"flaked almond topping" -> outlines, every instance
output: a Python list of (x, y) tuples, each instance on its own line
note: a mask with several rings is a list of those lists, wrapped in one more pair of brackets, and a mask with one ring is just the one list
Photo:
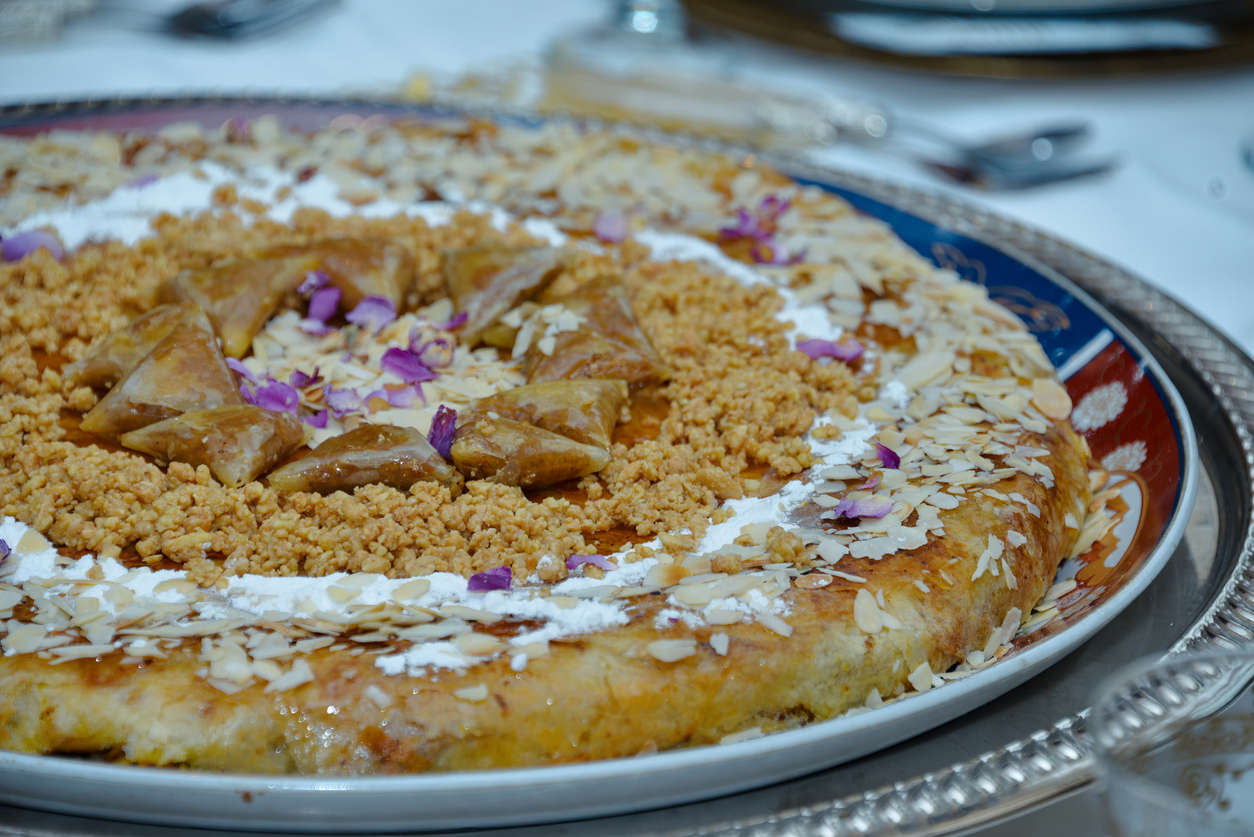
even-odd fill
[(726, 655), (729, 649), (730, 643), (730, 639), (726, 633), (716, 632), (710, 636), (709, 643), (712, 649), (719, 655)]
[(870, 634), (878, 633), (884, 627), (881, 610), (874, 596), (867, 589), (861, 588), (855, 596), (853, 610), (855, 624), (864, 632)]
[(929, 690), (933, 684), (933, 674), (928, 662), (925, 660), (911, 671), (907, 678), (909, 682), (917, 691), (922, 692)]
[(487, 686), (481, 683), (473, 686), (460, 689), (454, 691), (454, 695), (460, 699), (469, 702), (479, 702), (484, 700), (488, 697), (489, 693)]
[(1064, 420), (1070, 415), (1072, 404), (1070, 397), (1061, 384), (1050, 378), (1038, 378), (1032, 382), (1032, 403), (1046, 416), (1055, 420)]
[(647, 652), (655, 658), (663, 662), (674, 662), (692, 656), (696, 653), (696, 642), (692, 639), (661, 639), (650, 642), (646, 647)]

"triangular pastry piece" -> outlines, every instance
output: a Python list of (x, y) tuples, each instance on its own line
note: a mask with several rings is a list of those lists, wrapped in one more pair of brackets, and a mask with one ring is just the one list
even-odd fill
[(467, 315), (467, 320), (459, 331), (459, 339), (470, 345), (505, 313), (538, 292), (551, 282), (566, 263), (568, 253), (560, 248), (492, 245), (479, 245), (445, 252), (443, 262), (443, 271), (447, 288), (457, 310)]
[(608, 450), (612, 434), (622, 408), (628, 400), (628, 388), (622, 380), (587, 379), (583, 380), (541, 382), (522, 386), (479, 399), (459, 416), (459, 423), (468, 427), (482, 418), (495, 417), (527, 423), (580, 442)]
[(160, 302), (194, 302), (206, 311), (222, 340), (223, 351), (230, 357), (239, 358), (248, 352), (253, 338), (278, 307), (288, 293), (297, 288), (306, 274), (316, 266), (317, 260), (312, 255), (300, 255), (236, 260), (202, 270), (184, 270), (161, 285), (158, 294)]
[(92, 352), (80, 360), (64, 367), (62, 374), (71, 384), (98, 387), (111, 386), (133, 369), (138, 362), (175, 328), (182, 319), (194, 310), (189, 305), (165, 304), (153, 308), (124, 327), (113, 332), (92, 347)]
[(327, 493), (339, 490), (348, 491), (362, 485), (380, 483), (404, 490), (420, 481), (435, 481), (448, 485), (461, 485), (461, 475), (441, 457), (421, 432), (415, 429), (379, 424), (364, 424), (341, 435), (326, 440), (305, 456), (283, 465), (269, 475), (268, 484), (282, 491), (303, 491)]
[(188, 411), (242, 403), (235, 379), (227, 366), (213, 329), (205, 312), (198, 311), (181, 322), (86, 414), (81, 423), (82, 430), (106, 436), (116, 436)]
[(579, 327), (532, 338), (524, 357), (524, 369), (528, 382), (586, 378), (620, 379), (632, 384), (663, 380), (668, 374), (665, 366), (638, 324), (625, 292), (617, 281), (603, 279), (553, 301), (579, 317)]
[(325, 272), (333, 285), (341, 289), (340, 307), (345, 310), (351, 310), (366, 297), (373, 296), (389, 299), (397, 311), (403, 310), (406, 296), (415, 282), (415, 261), (410, 251), (404, 246), (381, 239), (344, 237), (319, 240), (306, 244), (281, 246), (267, 250), (261, 255), (273, 257), (309, 256), (315, 260), (313, 269)]
[(119, 439), (123, 446), (151, 455), (165, 462), (176, 461), (208, 466), (216, 478), (225, 485), (237, 487), (251, 481), (304, 442), (304, 432), (301, 422), (291, 413), (273, 411), (252, 405), (245, 404), (190, 411), (124, 434)]
[(561, 435), (525, 423), (503, 418), (483, 418), (458, 430), (450, 452), (454, 463), (469, 479), (489, 479), (500, 483), (528, 488), (544, 487), (599, 471), (609, 463), (609, 453), (603, 448), (578, 442)]

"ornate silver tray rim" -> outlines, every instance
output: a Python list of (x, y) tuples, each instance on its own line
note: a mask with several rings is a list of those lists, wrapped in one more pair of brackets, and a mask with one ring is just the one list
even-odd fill
[[(790, 809), (762, 817), (700, 827), (701, 834), (795, 834), (948, 833), (980, 826), (1070, 794), (1096, 782), (1097, 776), (1085, 729), (1086, 710), (967, 761), (826, 802)], [(935, 191), (902, 185), (780, 155), (762, 154), (764, 161), (796, 176), (809, 176), (889, 204), (937, 225), (986, 242), (1069, 280), (1103, 305), (1137, 310), (1141, 320), (1183, 352), (1231, 425), (1240, 446), (1241, 483), (1248, 493), (1254, 493), (1254, 362), (1181, 303), (1127, 271), (1062, 240), (964, 200)], [(1254, 524), (1249, 508), (1241, 508), (1241, 548), (1222, 590), (1176, 641), (1168, 653), (1254, 645)], [(326, 99), (259, 94), (246, 96), (214, 95), (79, 100), (0, 106), (0, 119), (37, 119), (73, 113), (84, 117), (113, 110), (204, 105), (372, 106), (401, 115), (413, 108), (390, 99), (342, 98)], [(729, 150), (733, 145), (631, 126), (628, 130), (693, 147)], [(476, 110), (453, 105), (458, 112), (494, 118), (535, 119), (535, 114), (497, 110)], [(595, 120), (581, 119), (584, 123), (612, 126)]]

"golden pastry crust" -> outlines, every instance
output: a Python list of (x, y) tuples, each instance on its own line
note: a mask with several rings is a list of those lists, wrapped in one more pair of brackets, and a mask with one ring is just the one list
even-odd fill
[[(86, 356), (87, 346), (156, 304), (158, 288), (169, 277), (238, 259), (241, 254), (356, 238), (388, 241), (414, 255), (411, 306), (438, 306), (445, 287), (440, 254), (485, 242), (521, 248), (539, 243), (517, 225), (497, 229), (486, 215), (456, 214), (444, 226), (420, 218), (335, 218), (311, 209), (298, 212), (288, 226), (252, 216), (266, 209), (217, 195), (234, 212), (156, 222), (158, 236), (132, 248), (114, 242), (85, 246), (63, 264), (40, 252), (0, 269), (0, 509), (47, 534), (59, 546), (120, 559), (129, 566), (186, 570), (166, 585), (181, 596), (142, 609), (119, 582), (105, 594), (74, 592), (103, 576), (78, 579), (67, 594), (54, 578), (7, 585), (1, 571), (0, 748), (36, 753), (88, 753), (132, 763), (248, 772), (381, 773), (525, 766), (624, 756), (716, 742), (754, 728), (770, 733), (931, 686), (934, 677), (982, 649), (993, 651), (1051, 583), (1079, 528), (1073, 516), (1088, 503), (1087, 449), (1066, 421), (1068, 403), (1039, 347), (983, 290), (929, 268), (873, 222), (829, 196), (797, 191), (798, 239), (813, 242), (810, 257), (785, 240), (787, 202), (759, 190), (787, 188), (772, 171), (590, 135), (579, 153), (649, 160), (705, 185), (722, 215), (677, 223), (693, 240), (758, 267), (771, 280), (746, 285), (731, 266), (650, 257), (645, 234), (607, 252), (565, 249), (541, 301), (568, 299), (607, 275), (621, 276), (627, 303), (656, 354), (615, 431), (608, 464), (573, 484), (529, 494), (515, 487), (472, 478), (463, 491), (428, 480), (406, 489), (370, 484), (349, 493), (282, 493), (259, 481), (233, 489), (179, 461), (165, 466), (82, 436), (74, 417), (92, 409), (100, 396), (61, 379), (63, 365)], [(396, 588), (391, 601), (359, 605), (352, 578), (402, 578), (444, 571), (476, 578), (501, 571), (551, 606), (574, 608), (580, 600), (620, 609), (621, 618), (514, 645), (544, 620), (425, 600), (412, 607)], [(232, 577), (351, 574), (331, 590), (347, 614), (244, 614), (219, 606)], [(733, 542), (700, 551), (702, 536), (731, 519), (732, 502), (770, 497), (804, 484), (815, 488), (782, 525), (746, 524)], [(847, 362), (818, 359), (853, 344), (798, 351), (804, 333), (779, 312), (791, 305), (822, 307), (867, 351)], [(634, 579), (586, 593), (554, 586), (564, 579), (594, 582), (608, 577), (587, 554), (612, 552), (617, 569), (648, 568)], [(461, 654), (464, 664), (382, 663), (439, 639)], [(858, 432), (878, 443), (829, 468), (817, 450)], [(528, 169), (503, 137), (480, 126), (458, 139), (484, 154), (483, 143), (500, 142), (512, 166)], [(565, 228), (587, 234), (593, 207), (571, 204)], [(403, 582), (414, 602), (431, 586), (426, 578)], [(670, 207), (647, 218), (670, 224)]]
[[(1059, 480), (1053, 491), (1023, 476), (999, 487), (1009, 493), (1022, 493), (1041, 508), (1037, 518), (1017, 504), (994, 501), (946, 514), (947, 535), (913, 552), (846, 566), (868, 580), (858, 584), (835, 576), (827, 587), (789, 590), (788, 637), (758, 624), (656, 630), (653, 618), (665, 604), (657, 596), (636, 605), (631, 625), (552, 644), (550, 652), (515, 672), (507, 655), (469, 670), (421, 680), (383, 675), (367, 657), (322, 650), (308, 656), (314, 679), (284, 692), (266, 692), (260, 684), (226, 696), (195, 674), (202, 662), (186, 650), (141, 668), (110, 661), (76, 660), (53, 667), (31, 655), (0, 660), (7, 697), (0, 705), (0, 744), (20, 751), (106, 753), (130, 762), (252, 772), (381, 773), (535, 765), (606, 758), (716, 742), (726, 735), (755, 726), (769, 732), (832, 716), (863, 703), (872, 689), (891, 696), (907, 674), (926, 661), (931, 671), (943, 671), (983, 644), (1013, 606), (1026, 613), (1053, 580), (1056, 556), (1069, 548), (1072, 536), (1062, 521), (1088, 483), (1081, 448), (1068, 430), (1043, 438)], [(1027, 541), (1006, 551), (1018, 588), (989, 573), (971, 582), (990, 527), (1023, 532)], [(869, 635), (857, 625), (853, 614), (856, 592), (879, 589), (902, 627)], [(663, 662), (648, 650), (653, 642), (695, 640), (692, 655)], [(716, 632), (728, 635), (727, 653), (719, 654), (709, 640)], [(926, 594), (913, 583), (930, 570), (935, 580)], [(940, 569), (956, 581), (948, 588), (940, 580)]]

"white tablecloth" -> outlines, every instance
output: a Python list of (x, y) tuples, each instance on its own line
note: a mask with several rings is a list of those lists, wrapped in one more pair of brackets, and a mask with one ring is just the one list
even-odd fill
[[(1090, 119), (1096, 130), (1094, 150), (1119, 155), (1120, 167), (1107, 175), (1017, 193), (985, 194), (943, 184), (907, 160), (867, 149), (842, 148), (826, 155), (832, 162), (908, 182), (952, 190), (1087, 248), (1131, 270), (1185, 302), (1254, 353), (1254, 174), (1240, 164), (1237, 151), (1243, 138), (1254, 142), (1254, 68), (1161, 77), (1049, 82), (945, 78), (788, 53), (774, 48), (745, 48), (744, 74), (806, 90), (861, 94), (958, 133), (976, 136), (1006, 128), (1074, 118)], [(178, 0), (104, 0), (105, 11), (72, 23), (56, 41), (0, 47), (0, 102), (11, 102), (124, 93), (255, 91), (325, 93), (391, 90), (416, 69), (434, 69), (449, 73), (537, 53), (554, 38), (602, 21), (607, 4), (596, 0), (553, 0), (534, 4), (492, 0), (459, 0), (458, 4), (415, 0), (348, 0), (300, 26), (262, 39), (237, 43), (179, 40), (152, 32), (148, 19), (132, 10), (162, 11), (179, 5)], [(106, 11), (116, 5), (133, 11)]]
[[(1249, 68), (1192, 75), (1105, 80), (1033, 82), (946, 78), (787, 53), (781, 49), (748, 47), (742, 67), (747, 76), (807, 90), (865, 95), (958, 133), (974, 136), (1012, 127), (1076, 118), (1089, 119), (1096, 129), (1094, 151), (1118, 154), (1120, 166), (1107, 175), (1016, 193), (986, 194), (943, 184), (907, 160), (869, 149), (840, 148), (825, 155), (832, 162), (907, 182), (951, 190), (1087, 248), (1131, 270), (1185, 302), (1254, 353), (1254, 174), (1238, 162), (1242, 138), (1254, 141), (1254, 70)], [(104, 0), (105, 11), (73, 22), (55, 41), (0, 47), (0, 102), (14, 102), (125, 93), (255, 91), (338, 93), (391, 90), (416, 69), (434, 69), (449, 73), (537, 53), (554, 38), (602, 21), (607, 3), (591, 0), (550, 0), (540, 5), (504, 0), (460, 0), (456, 4), (399, 0), (348, 0), (300, 26), (261, 39), (236, 43), (180, 40), (152, 32), (150, 19), (132, 10), (164, 11), (179, 5), (178, 0)]]

